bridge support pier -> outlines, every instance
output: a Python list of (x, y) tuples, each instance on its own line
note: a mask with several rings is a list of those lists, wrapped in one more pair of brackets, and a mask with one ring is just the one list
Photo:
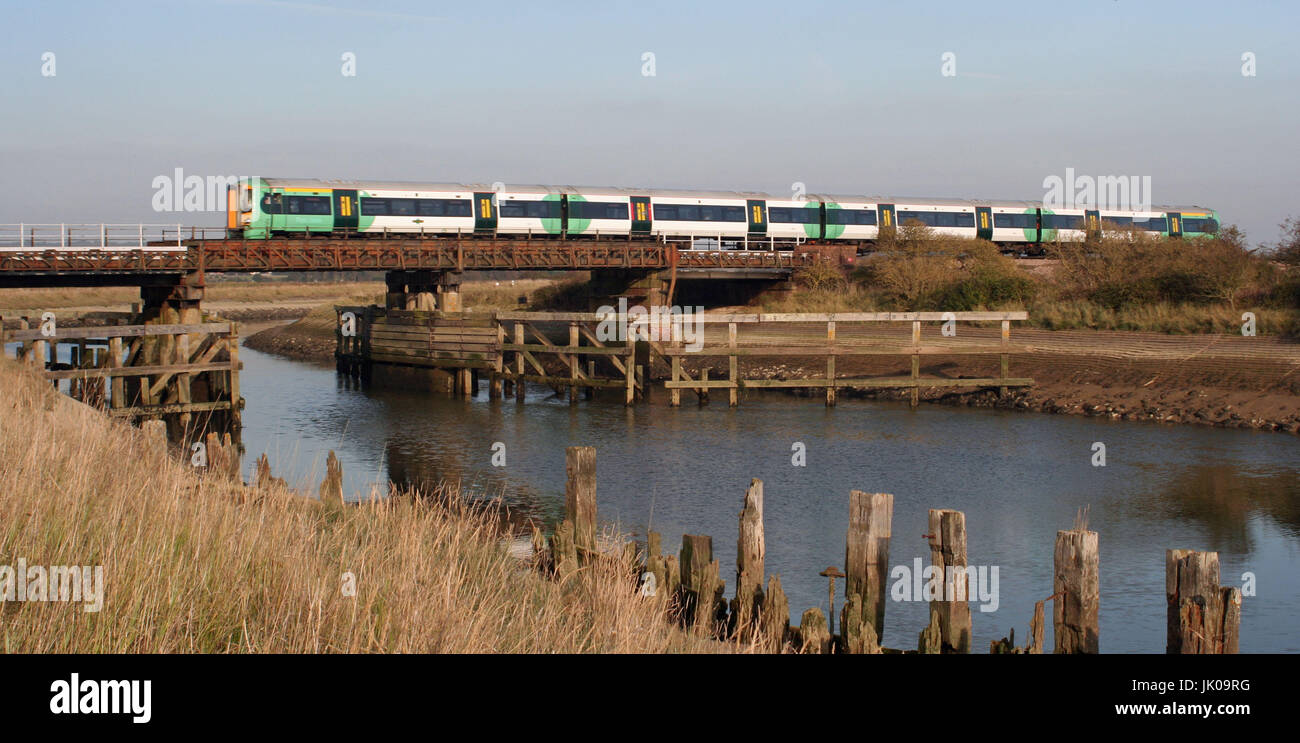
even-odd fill
[[(127, 359), (128, 366), (161, 367), (230, 362), (234, 368), (224, 372), (201, 372), (175, 371), (126, 378), (122, 387), (125, 400), (134, 400), (143, 406), (166, 406), (161, 417), (165, 422), (169, 442), (185, 449), (209, 433), (229, 434), (233, 443), (243, 449), (240, 441), (242, 400), (239, 395), (237, 330), (232, 326), (232, 331), (224, 341), (202, 332), (149, 335), (140, 338), (138, 348)], [(198, 325), (204, 322), (201, 305), (206, 285), (201, 271), (178, 276), (160, 276), (141, 285), (141, 308), (129, 323), (148, 326)], [(230, 406), (210, 408), (209, 405), (230, 400)]]
[(592, 294), (589, 300), (589, 311), (596, 311), (602, 305), (616, 306), (619, 298), (626, 298), (629, 306), (642, 305), (647, 307), (666, 305), (670, 299), (668, 293), (671, 286), (671, 272), (660, 270), (609, 269), (593, 272), (591, 282)]
[(413, 271), (391, 271), (386, 274), (385, 279), (387, 288), (385, 305), (387, 309), (457, 312), (462, 311), (460, 295), (461, 272), (417, 270)]

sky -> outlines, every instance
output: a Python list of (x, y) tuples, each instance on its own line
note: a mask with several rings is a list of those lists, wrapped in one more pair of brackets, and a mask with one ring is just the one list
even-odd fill
[[(1150, 176), (1153, 203), (1212, 207), (1256, 243), (1275, 242), (1283, 218), (1299, 216), (1300, 57), (1292, 38), (1300, 22), (1300, 5), (1290, 2), (916, 2), (394, 2), (339, 0), (119, 0), (107, 2), (10, 2), (0, 32), (0, 222), (222, 224), (221, 213), (155, 212), (155, 178), (184, 175), (294, 177), (751, 190), (787, 195), (801, 183), (807, 192), (1043, 200), (1049, 175)], [(1242, 75), (1247, 53), (1254, 56), (1254, 76)]]

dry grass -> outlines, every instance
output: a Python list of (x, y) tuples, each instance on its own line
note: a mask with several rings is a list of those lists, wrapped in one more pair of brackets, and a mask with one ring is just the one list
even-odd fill
[[(7, 489), (0, 503), (0, 565), (14, 565), (21, 556), (30, 565), (103, 565), (105, 587), (102, 611), (88, 614), (80, 603), (0, 602), (0, 651), (33, 653), (150, 652), (662, 652), (726, 650), (726, 646), (673, 628), (664, 621), (664, 600), (634, 594), (632, 566), (614, 559), (558, 584), (509, 557), (493, 520), (465, 508), (402, 496), (352, 507), (331, 507), (284, 491), (251, 491), (219, 480), (202, 478), (177, 461), (149, 451), (138, 431), (62, 397), (6, 359), (0, 363), (0, 479)], [(340, 588), (346, 571), (356, 575), (356, 597), (344, 596)]]

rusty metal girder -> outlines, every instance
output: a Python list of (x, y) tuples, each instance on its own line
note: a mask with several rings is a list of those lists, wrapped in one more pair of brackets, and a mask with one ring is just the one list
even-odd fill
[(546, 241), (486, 239), (379, 239), (357, 240), (301, 238), (258, 240), (222, 239), (185, 241), (185, 250), (84, 250), (0, 251), (0, 273), (38, 275), (100, 273), (255, 272), (421, 270), (586, 270), (611, 268), (662, 269), (674, 264), (683, 268), (760, 268), (787, 269), (807, 265), (817, 260), (817, 252), (725, 251), (677, 251), (674, 247), (653, 241)]

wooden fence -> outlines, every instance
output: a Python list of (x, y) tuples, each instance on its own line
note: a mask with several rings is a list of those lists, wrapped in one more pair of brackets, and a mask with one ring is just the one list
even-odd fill
[(175, 443), (199, 436), (213, 429), (238, 435), (242, 405), (239, 380), (240, 362), (237, 324), (229, 322), (209, 322), (193, 324), (129, 324), (130, 313), (98, 313), (117, 325), (69, 327), (51, 323), (32, 327), (27, 319), (20, 320), (18, 330), (4, 330), (4, 342), (17, 342), (16, 359), (37, 368), (41, 376), (57, 385), (69, 379), (67, 391), (72, 397), (105, 410), (108, 414), (138, 422), (148, 419), (164, 419), (168, 422), (169, 436)]
[[(581, 390), (618, 389), (629, 406), (649, 393), (656, 361), (667, 371), (661, 383), (672, 406), (680, 405), (682, 390), (692, 391), (703, 405), (713, 389), (727, 390), (729, 406), (739, 405), (742, 391), (784, 388), (824, 389), (826, 404), (835, 405), (838, 389), (910, 389), (913, 406), (924, 388), (968, 389), (995, 388), (1005, 394), (1009, 388), (1033, 385), (1033, 379), (1010, 376), (1009, 355), (1025, 350), (1010, 343), (1010, 323), (1027, 319), (1025, 312), (636, 315), (552, 312), (440, 312), (340, 306), (337, 355), (340, 370), (361, 377), (373, 363), (452, 370), (462, 394), (475, 394), (478, 375), (487, 375), (489, 398), (513, 394), (522, 402), (527, 383), (545, 384), (575, 403)], [(922, 376), (921, 359), (927, 356), (978, 356), (999, 356), (1001, 369), (996, 376)], [(882, 356), (911, 357), (910, 376), (845, 376), (836, 368), (838, 359)], [(819, 359), (816, 371), (806, 371), (796, 378), (742, 375), (741, 360), (758, 359)], [(958, 324), (1000, 323), (1000, 335), (994, 342), (958, 332)], [(727, 361), (726, 377), (710, 379), (708, 363), (718, 358)], [(924, 324), (937, 322), (941, 326), (923, 339)], [(694, 374), (685, 367), (688, 361), (705, 361)], [(910, 334), (894, 332), (910, 326)]]

